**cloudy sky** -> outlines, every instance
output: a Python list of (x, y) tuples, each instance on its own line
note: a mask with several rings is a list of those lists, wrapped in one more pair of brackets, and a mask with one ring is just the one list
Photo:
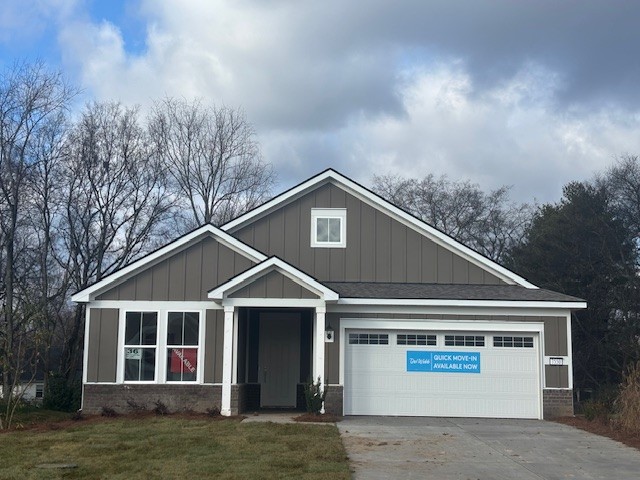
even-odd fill
[(329, 166), (368, 185), (373, 174), (390, 173), (419, 177), (431, 173), (475, 181), (486, 189), (512, 184), (514, 200), (557, 201), (564, 182), (589, 178), (612, 163), (616, 156), (640, 153), (640, 1), (572, 1), (399, 1), (195, 0), (3, 0), (0, 9), (0, 68), (18, 59), (43, 59), (84, 89), (83, 100), (116, 100), (145, 107), (162, 96), (200, 97), (217, 104), (243, 108), (257, 130), (265, 158), (275, 166), (283, 189)]

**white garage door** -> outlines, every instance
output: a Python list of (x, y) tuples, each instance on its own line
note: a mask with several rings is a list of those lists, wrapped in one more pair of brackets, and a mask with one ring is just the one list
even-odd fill
[(539, 339), (537, 333), (514, 333), (363, 330), (347, 330), (345, 347), (344, 410), (346, 415), (443, 416), (461, 417), (540, 418), (540, 370)]

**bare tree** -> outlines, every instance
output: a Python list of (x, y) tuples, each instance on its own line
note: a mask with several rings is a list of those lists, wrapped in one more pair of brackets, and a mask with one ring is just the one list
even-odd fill
[(453, 182), (444, 175), (438, 178), (430, 174), (422, 179), (409, 179), (396, 176), (374, 176), (373, 181), (373, 190), (396, 205), (491, 259), (499, 261), (510, 246), (520, 241), (526, 226), (531, 219), (533, 210), (529, 204), (512, 204), (509, 199), (509, 187), (502, 187), (485, 194), (479, 186), (468, 181)]
[[(94, 103), (87, 106), (80, 119), (69, 135), (65, 159), (64, 212), (59, 233), (65, 244), (57, 256), (58, 261), (68, 273), (72, 286), (78, 291), (120, 268), (157, 245), (159, 239), (166, 239), (162, 224), (171, 212), (172, 204), (171, 197), (167, 195), (164, 170), (150, 150), (146, 132), (140, 125), (137, 108), (125, 108), (117, 103)], [(82, 346), (82, 327), (84, 323), (84, 312), (82, 306), (77, 306), (72, 320), (68, 326), (61, 370), (70, 382), (74, 379)]]
[(28, 301), (29, 294), (24, 281), (28, 270), (20, 262), (30, 246), (28, 227), (28, 205), (25, 195), (40, 160), (39, 151), (52, 119), (64, 112), (76, 92), (66, 83), (60, 74), (48, 71), (42, 63), (21, 63), (0, 74), (0, 227), (2, 231), (1, 258), (2, 284), (0, 290), (2, 309), (0, 320), (0, 367), (2, 371), (3, 396), (7, 407), (1, 427), (11, 421), (17, 395), (14, 388), (22, 373), (25, 352), (36, 350), (38, 345), (32, 342), (35, 320), (40, 314), (34, 314), (32, 302)]
[(27, 222), (30, 231), (28, 268), (30, 275), (28, 280), (30, 301), (36, 305), (41, 314), (41, 320), (38, 332), (43, 348), (39, 369), (44, 373), (44, 391), (47, 392), (49, 373), (58, 368), (52, 364), (51, 352), (54, 348), (58, 352), (63, 340), (59, 339), (60, 328), (69, 316), (71, 309), (68, 303), (68, 296), (71, 285), (66, 265), (62, 265), (57, 261), (56, 254), (64, 248), (64, 243), (59, 234), (63, 213), (64, 197), (62, 193), (64, 184), (64, 157), (69, 123), (66, 117), (61, 113), (49, 120), (41, 135), (35, 151), (37, 159), (27, 191), (27, 201), (29, 216)]
[(166, 99), (156, 104), (149, 121), (149, 128), (156, 151), (162, 160), (171, 180), (175, 197), (185, 202), (192, 215), (186, 220), (188, 228), (208, 223), (220, 224), (256, 206), (268, 197), (275, 178), (272, 168), (263, 162), (253, 128), (242, 111), (225, 107), (220, 108), (202, 105), (200, 101), (188, 102), (184, 100)]

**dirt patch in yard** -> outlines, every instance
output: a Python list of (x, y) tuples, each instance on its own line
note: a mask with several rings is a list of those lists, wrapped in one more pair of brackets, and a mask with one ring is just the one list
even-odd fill
[(610, 421), (601, 420), (597, 419), (590, 421), (581, 416), (575, 416), (573, 417), (562, 417), (554, 419), (556, 422), (571, 426), (599, 435), (607, 437), (637, 449), (640, 450), (640, 433), (629, 432), (616, 426)]
[(343, 417), (325, 413), (326, 414), (322, 414), (305, 413), (293, 418), (294, 421), (299, 422), (325, 423), (333, 423), (341, 421)]

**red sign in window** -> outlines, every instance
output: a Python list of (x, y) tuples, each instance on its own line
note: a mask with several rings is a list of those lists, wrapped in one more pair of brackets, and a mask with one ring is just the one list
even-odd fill
[(170, 369), (171, 373), (177, 373), (186, 372), (193, 373), (196, 371), (197, 363), (197, 349), (183, 349), (173, 348), (171, 356)]

